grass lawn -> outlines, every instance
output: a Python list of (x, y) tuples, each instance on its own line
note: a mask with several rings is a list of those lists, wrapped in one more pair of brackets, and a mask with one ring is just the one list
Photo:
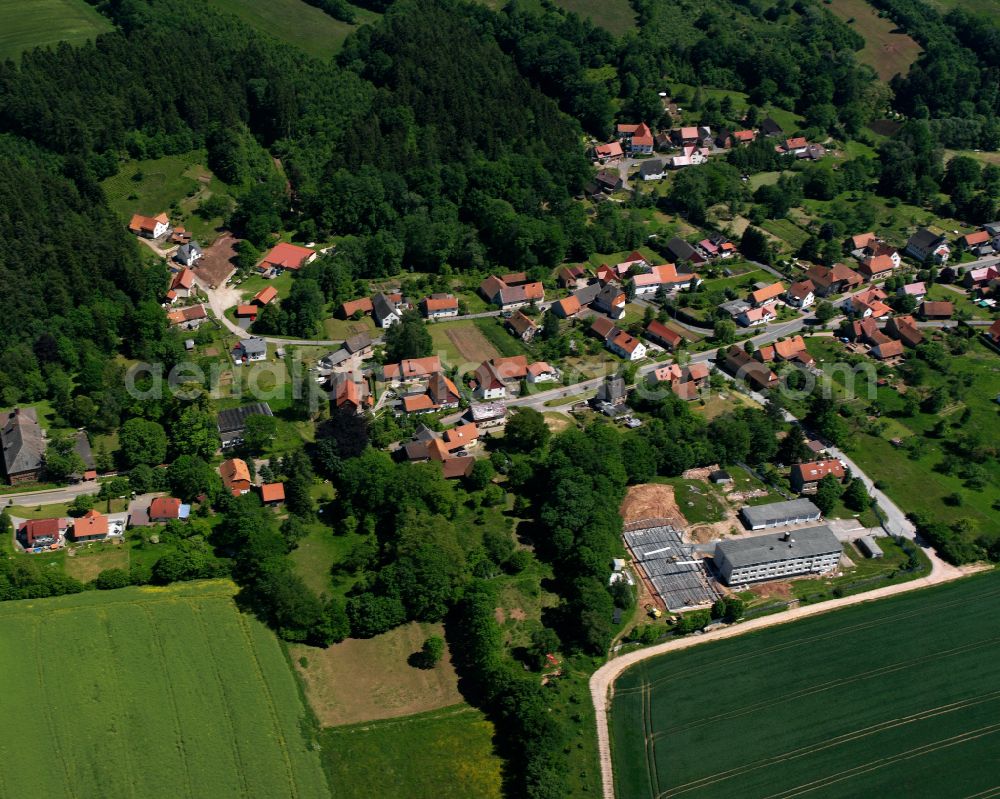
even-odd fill
[(679, 509), (690, 524), (711, 523), (722, 521), (726, 518), (726, 506), (719, 498), (714, 488), (708, 482), (699, 480), (686, 480), (682, 478), (657, 478), (653, 482), (669, 484), (674, 487), (675, 500)]
[(337, 786), (337, 796), (346, 799), (369, 799), (373, 797), (404, 796), (408, 799), (501, 799), (501, 762), (492, 750), (493, 726), (480, 712), (466, 705), (459, 704), (431, 712), (390, 720), (324, 730), (321, 734), (324, 762), (331, 784)]
[(348, 639), (324, 649), (295, 644), (288, 648), (296, 669), (304, 684), (307, 699), (321, 725), (327, 727), (400, 717), (450, 706), (462, 701), (457, 680), (448, 652), (434, 669), (422, 669), (408, 663), (410, 656), (420, 650), (424, 640), (431, 635), (443, 636), (443, 625), (412, 622), (369, 639)]
[(279, 299), (287, 297), (290, 292), (292, 283), (294, 279), (294, 273), (290, 271), (284, 271), (282, 274), (272, 279), (267, 279), (255, 274), (243, 280), (239, 286), (245, 300), (249, 300), (262, 289), (269, 286), (277, 290)]
[(364, 316), (356, 321), (351, 319), (345, 320), (333, 317), (325, 319), (323, 323), (322, 337), (331, 340), (342, 340), (366, 332), (374, 338), (380, 333), (371, 316)]
[(365, 9), (352, 7), (357, 20), (356, 24), (345, 23), (335, 19), (319, 9), (300, 0), (209, 0), (210, 5), (221, 11), (234, 14), (256, 30), (298, 47), (310, 55), (320, 58), (328, 58), (338, 52), (349, 34), (361, 24), (372, 22), (380, 15)]
[[(218, 235), (217, 230), (222, 224), (222, 218), (204, 219), (194, 212), (200, 202), (215, 194), (229, 194), (230, 188), (211, 173), (205, 165), (207, 157), (204, 150), (195, 150), (188, 153), (140, 161), (129, 161), (121, 165), (118, 173), (102, 182), (109, 204), (122, 220), (127, 222), (135, 212), (153, 216), (160, 212), (170, 212), (173, 223), (182, 223), (203, 246), (210, 244)], [(180, 214), (168, 211), (175, 202), (180, 207)]]
[(113, 29), (113, 24), (84, 0), (30, 0), (0, 0), (0, 17), (3, 21), (0, 31), (0, 60), (12, 59), (17, 61), (22, 52), (37, 46), (50, 47), (63, 40), (77, 46)]
[(545, 401), (543, 404), (546, 407), (558, 407), (565, 406), (588, 400), (596, 395), (596, 391), (591, 390), (565, 397), (561, 397)]
[(290, 555), (296, 571), (310, 589), (319, 595), (339, 593), (338, 586), (345, 592), (350, 586), (351, 581), (339, 580), (336, 587), (332, 581), (331, 567), (345, 559), (352, 546), (360, 540), (362, 536), (342, 534), (335, 535), (329, 527), (320, 522), (311, 524), (309, 534), (299, 542), (297, 547)]
[(967, 293), (959, 287), (958, 291), (940, 284), (933, 284), (928, 288), (927, 299), (937, 301), (948, 301), (954, 303), (956, 315), (968, 314), (968, 318), (989, 320), (995, 318), (996, 313), (987, 308), (983, 308), (970, 299)]
[[(26, 519), (39, 519), (65, 517), (69, 515), (68, 510), (71, 503), (58, 503), (42, 505), (12, 505), (7, 508), (11, 516)], [(109, 502), (95, 500), (95, 509), (102, 513), (119, 513), (127, 510), (127, 501), (115, 498)]]
[(530, 354), (522, 341), (509, 333), (502, 318), (487, 317), (475, 319), (474, 323), (489, 344), (498, 351), (501, 356), (510, 357)]
[(763, 229), (788, 243), (793, 250), (798, 250), (805, 242), (809, 238), (809, 234), (804, 230), (787, 219), (776, 219), (772, 220), (766, 220), (759, 226)]
[[(272, 633), (252, 616), (239, 613), (232, 599), (237, 587), (222, 580), (179, 584), (165, 588), (144, 587), (4, 603), (0, 608), (0, 675), (5, 685), (19, 687), (0, 693), (0, 717), (5, 719), (3, 795), (34, 799), (61, 796), (142, 797), (172, 799), (182, 796), (296, 796), (302, 799), (328, 799), (330, 793), (315, 744), (308, 740), (307, 713), (286, 658)], [(14, 756), (25, 748), (46, 753), (46, 768), (33, 759)]]
[(709, 420), (742, 407), (759, 408), (760, 406), (750, 397), (740, 392), (732, 390), (728, 390), (720, 393), (714, 391), (697, 401), (691, 403), (692, 410)]
[(615, 36), (620, 36), (636, 28), (636, 15), (627, 0), (612, 0), (608, 2), (602, 2), (598, 0), (558, 0), (557, 5), (582, 17), (590, 19), (594, 24), (607, 30)]
[(85, 583), (94, 579), (103, 571), (108, 569), (117, 568), (128, 571), (130, 563), (130, 547), (126, 544), (114, 542), (97, 542), (76, 547), (68, 551), (64, 566), (64, 570), (67, 575)]
[(939, 587), (865, 604), (647, 660), (626, 671), (616, 683), (610, 716), (617, 796), (635, 798), (682, 795), (691, 799), (726, 796), (754, 799), (778, 796), (898, 796), (902, 785), (911, 797), (990, 795), (996, 774), (981, 765), (997, 751), (1000, 663), (995, 656), (995, 630), (982, 622), (1000, 610), (1000, 573), (995, 571)]
[(879, 16), (877, 10), (864, 0), (830, 0), (828, 7), (833, 14), (844, 21), (865, 40), (865, 46), (857, 55), (858, 60), (872, 67), (882, 81), (888, 81), (896, 74), (905, 75), (922, 50), (910, 36), (900, 31), (890, 19)]

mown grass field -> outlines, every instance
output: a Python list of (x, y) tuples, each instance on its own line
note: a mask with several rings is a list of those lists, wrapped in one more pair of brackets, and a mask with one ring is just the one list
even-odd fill
[(493, 725), (478, 711), (466, 705), (458, 705), (430, 713), (383, 721), (325, 730), (321, 734), (323, 756), (331, 782), (337, 786), (336, 797), (346, 799), (371, 799), (375, 797), (405, 797), (409, 799), (497, 799), (501, 796), (501, 762), (492, 751)]
[(9, 58), (17, 60), (24, 51), (40, 46), (44, 47), (53, 46), (62, 40), (77, 45), (113, 29), (112, 23), (83, 0), (0, 0), (0, 61)]
[(226, 581), (212, 581), (161, 588), (134, 588), (40, 600), (11, 601), (0, 606), (0, 675), (6, 690), (0, 692), (0, 714), (5, 726), (0, 748), (5, 764), (0, 779), (0, 795), (28, 799), (56, 797), (237, 797), (294, 796), (319, 799), (330, 795), (318, 753), (304, 737), (306, 712), (290, 668), (274, 636), (252, 617), (239, 613), (231, 599), (236, 587)]
[(620, 36), (636, 28), (636, 15), (627, 0), (612, 0), (605, 2), (598, 0), (558, 0), (556, 5), (568, 11), (574, 12), (580, 16), (591, 20), (594, 24), (607, 30), (615, 36)]
[(897, 74), (905, 75), (919, 55), (921, 48), (910, 36), (899, 30), (892, 20), (879, 16), (876, 9), (864, 0), (832, 0), (827, 6), (833, 14), (844, 21), (865, 40), (865, 46), (857, 55), (859, 61), (872, 67), (883, 81), (887, 81)]
[(616, 684), (610, 719), (618, 799), (737, 796), (741, 798), (810, 796), (818, 798), (907, 796), (912, 799), (992, 795), (996, 781), (995, 757), (1000, 740), (1000, 662), (996, 657), (997, 627), (983, 622), (1000, 611), (1000, 574), (996, 571), (944, 586), (859, 606), (649, 660), (626, 671)]
[(218, 10), (236, 15), (256, 30), (298, 47), (310, 55), (320, 58), (329, 58), (340, 50), (348, 35), (361, 24), (374, 21), (379, 15), (361, 8), (354, 8), (357, 24), (350, 24), (335, 19), (319, 9), (299, 0), (208, 0), (209, 4)]

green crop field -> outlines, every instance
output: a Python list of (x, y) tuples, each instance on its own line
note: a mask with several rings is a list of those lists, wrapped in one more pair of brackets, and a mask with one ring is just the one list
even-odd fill
[(53, 46), (62, 40), (77, 45), (113, 29), (112, 23), (83, 0), (0, 0), (0, 19), (3, 23), (0, 27), (0, 60), (16, 59), (26, 50), (39, 46)]
[(330, 797), (320, 758), (304, 735), (306, 711), (287, 661), (273, 635), (252, 617), (239, 613), (231, 599), (236, 587), (226, 581), (212, 581), (161, 588), (131, 588), (108, 592), (92, 592), (51, 599), (10, 602), (0, 605), (0, 718), (5, 719), (0, 751), (4, 764), (0, 778), (0, 796), (39, 799), (54, 797), (222, 797)]
[(1000, 637), (992, 620), (1000, 610), (1000, 573), (995, 571), (942, 586), (859, 606), (651, 659), (626, 671), (616, 684), (610, 719), (618, 799), (736, 797), (907, 797), (911, 799), (996, 795), (996, 755), (1000, 741), (1000, 662), (995, 655)]
[(335, 19), (319, 9), (300, 0), (209, 0), (209, 4), (221, 11), (236, 15), (253, 28), (299, 48), (311, 55), (321, 58), (328, 58), (340, 50), (348, 35), (361, 24), (374, 21), (378, 15), (365, 9), (353, 8), (358, 24), (350, 24)]
[(336, 796), (346, 799), (370, 799), (374, 797), (405, 797), (409, 799), (498, 799), (501, 795), (501, 762), (492, 751), (493, 726), (481, 713), (466, 705), (457, 705), (429, 713), (324, 730), (322, 734), (324, 758), (332, 784), (337, 786)]

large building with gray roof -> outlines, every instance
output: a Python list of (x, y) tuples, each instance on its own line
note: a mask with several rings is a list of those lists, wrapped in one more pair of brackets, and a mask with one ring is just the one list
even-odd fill
[(33, 408), (15, 409), (7, 413), (0, 413), (0, 445), (2, 449), (4, 474), (11, 485), (39, 481), (43, 467), (46, 443)]
[(714, 558), (715, 566), (728, 586), (764, 580), (780, 579), (795, 575), (827, 572), (837, 568), (842, 552), (842, 546), (838, 538), (828, 526), (822, 525), (778, 534), (774, 533), (720, 541), (716, 546)]
[(740, 511), (740, 515), (746, 527), (751, 530), (757, 530), (794, 524), (798, 524), (820, 520), (821, 513), (818, 507), (810, 500), (801, 498), (793, 500), (754, 506), (745, 506)]

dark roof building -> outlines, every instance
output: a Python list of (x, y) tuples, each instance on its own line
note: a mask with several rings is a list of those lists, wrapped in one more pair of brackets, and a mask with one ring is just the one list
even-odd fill
[(821, 513), (818, 507), (811, 501), (807, 499), (797, 499), (786, 501), (754, 506), (745, 506), (739, 511), (745, 525), (751, 530), (755, 530), (813, 521), (818, 521), (821, 517)]
[(15, 409), (7, 413), (0, 413), (0, 446), (2, 446), (4, 473), (10, 485), (38, 481), (43, 467), (46, 444), (34, 408)]
[(704, 259), (695, 249), (692, 245), (678, 237), (673, 237), (667, 243), (666, 248), (671, 258), (680, 263), (688, 261), (695, 261), (700, 262)]
[(220, 411), (218, 415), (218, 427), (223, 449), (242, 443), (246, 420), (249, 416), (256, 415), (274, 416), (267, 402), (258, 402)]
[(717, 543), (714, 558), (715, 564), (723, 579), (729, 585), (764, 580), (778, 579), (798, 574), (829, 572), (837, 567), (842, 553), (842, 545), (837, 537), (828, 526), (822, 525), (778, 534), (769, 534), (725, 540)]

